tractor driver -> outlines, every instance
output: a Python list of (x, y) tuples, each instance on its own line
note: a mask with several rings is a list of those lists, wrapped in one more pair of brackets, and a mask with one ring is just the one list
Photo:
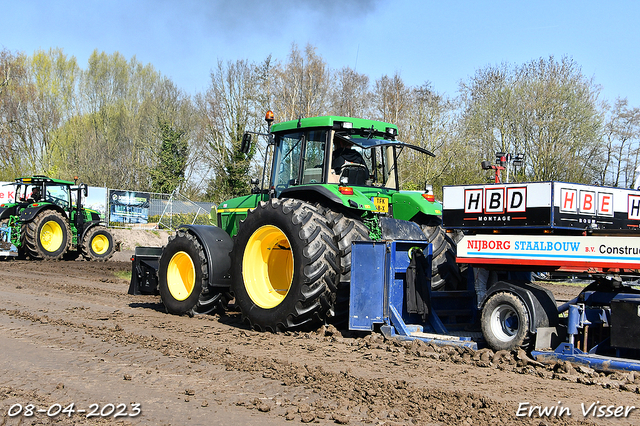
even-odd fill
[(36, 187), (38, 186), (34, 187), (33, 186), (32, 192), (28, 200), (28, 201), (33, 202), (37, 202), (41, 200), (42, 196), (40, 187)]
[(341, 138), (337, 137), (334, 140), (334, 149), (332, 155), (332, 160), (329, 181), (331, 183), (338, 183), (342, 166), (348, 163), (352, 163), (364, 165), (368, 175), (369, 173), (364, 159), (360, 153), (352, 148), (353, 144)]

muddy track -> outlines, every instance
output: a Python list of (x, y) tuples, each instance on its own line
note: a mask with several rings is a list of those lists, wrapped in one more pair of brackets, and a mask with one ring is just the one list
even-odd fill
[[(238, 313), (189, 317), (166, 315), (158, 297), (127, 295), (128, 282), (113, 275), (130, 269), (130, 263), (54, 262), (7, 261), (0, 264), (0, 412), (0, 424), (145, 424), (154, 425), (243, 424), (252, 425), (298, 423), (369, 425), (396, 424), (512, 424), (517, 421), (532, 424), (640, 424), (640, 410), (633, 410), (623, 419), (602, 419), (582, 415), (581, 404), (588, 406), (597, 401), (605, 405), (640, 406), (640, 374), (604, 374), (563, 364), (539, 365), (524, 354), (434, 347), (420, 342), (406, 344), (385, 340), (380, 334), (344, 335), (329, 326), (316, 331), (275, 334), (254, 332), (241, 323)], [(112, 404), (126, 408), (122, 417), (107, 416), (86, 418), (87, 412), (49, 417), (45, 409), (69, 406), (73, 402), (76, 409), (88, 409), (94, 403), (102, 409)], [(524, 401), (534, 406), (570, 408), (571, 416), (517, 417), (516, 412)], [(30, 403), (46, 412), (9, 417), (10, 408)], [(134, 413), (133, 404), (140, 404), (140, 414), (134, 417), (124, 415)], [(562, 288), (564, 298), (579, 290)]]

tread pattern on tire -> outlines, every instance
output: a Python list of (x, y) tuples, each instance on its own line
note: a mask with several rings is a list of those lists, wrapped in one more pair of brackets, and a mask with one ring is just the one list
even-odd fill
[[(44, 210), (37, 215), (34, 219), (23, 226), (22, 237), (24, 246), (29, 256), (35, 259), (54, 260), (61, 260), (67, 251), (71, 243), (71, 231), (67, 219), (60, 213), (54, 210)], [(39, 231), (43, 222), (47, 220), (51, 220), (52, 216), (58, 218), (61, 223), (65, 241), (63, 241), (64, 249), (55, 255), (45, 251), (39, 243), (40, 240)]]
[[(225, 307), (229, 299), (228, 293), (213, 289), (209, 285), (209, 280), (208, 261), (203, 247), (198, 239), (192, 234), (182, 229), (178, 229), (175, 234), (168, 237), (167, 247), (176, 239), (183, 239), (187, 244), (191, 245), (197, 254), (200, 265), (200, 273), (201, 281), (200, 293), (197, 299), (193, 300), (192, 305), (183, 306), (178, 310), (170, 309), (165, 302), (165, 307), (169, 313), (181, 315), (185, 314), (191, 316), (199, 314), (208, 314)], [(176, 253), (171, 253), (165, 249), (162, 256), (172, 256)], [(158, 285), (165, 285), (162, 282)], [(161, 259), (161, 264), (165, 263)]]
[(357, 218), (349, 217), (342, 213), (338, 213), (327, 209), (324, 214), (330, 218), (330, 225), (334, 233), (335, 240), (339, 250), (339, 261), (340, 269), (339, 280), (337, 280), (336, 299), (332, 322), (338, 326), (345, 326), (348, 320), (350, 292), (351, 270), (351, 253), (353, 241), (370, 241), (369, 230), (363, 222)]
[(464, 284), (463, 277), (459, 267), (456, 261), (456, 245), (452, 239), (448, 236), (441, 225), (429, 225), (419, 224), (427, 239), (432, 245), (432, 269), (431, 286), (433, 290), (437, 290), (444, 289), (445, 285), (452, 289), (458, 289), (459, 286)]
[[(103, 226), (95, 226), (88, 231), (83, 239), (80, 250), (83, 256), (86, 260), (102, 262), (108, 261), (115, 253), (115, 241), (112, 234)], [(94, 235), (100, 232), (110, 235), (110, 246), (106, 254), (101, 256), (97, 256), (92, 252), (91, 247), (91, 241)]]
[[(276, 332), (304, 327), (323, 322), (332, 311), (335, 303), (335, 285), (339, 268), (337, 261), (338, 250), (333, 237), (333, 233), (324, 216), (311, 204), (295, 199), (272, 199), (267, 202), (261, 202), (240, 224), (238, 233), (234, 237), (232, 256), (232, 289), (243, 318), (256, 330)], [(293, 281), (289, 290), (283, 301), (273, 308), (265, 309), (255, 305), (245, 290), (242, 269), (244, 250), (246, 244), (253, 232), (260, 227), (267, 224), (272, 225), (277, 224), (289, 240), (294, 258), (294, 268)]]
[[(519, 348), (528, 350), (532, 342), (531, 334), (529, 331), (529, 314), (525, 304), (515, 294), (508, 292), (497, 292), (489, 297), (483, 307), (481, 315), (481, 325), (483, 334), (488, 345), (495, 350), (511, 350)], [(491, 318), (493, 311), (501, 305), (508, 305), (519, 314), (519, 332), (513, 339), (507, 342), (501, 341), (495, 337), (491, 331)]]

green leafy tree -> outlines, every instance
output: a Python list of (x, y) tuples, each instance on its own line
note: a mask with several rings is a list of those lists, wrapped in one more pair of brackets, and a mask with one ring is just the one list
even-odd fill
[(152, 191), (162, 193), (172, 193), (184, 180), (189, 150), (188, 141), (184, 138), (185, 132), (176, 128), (166, 121), (160, 121), (158, 125), (161, 134), (160, 138), (162, 142), (158, 157), (158, 164), (154, 169), (152, 173)]

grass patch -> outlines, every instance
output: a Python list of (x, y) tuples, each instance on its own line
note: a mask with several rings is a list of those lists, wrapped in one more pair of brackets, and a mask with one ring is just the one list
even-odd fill
[(129, 281), (131, 280), (131, 271), (117, 271), (113, 274), (118, 278), (123, 279)]
[(560, 285), (576, 287), (581, 287), (583, 288), (590, 284), (590, 282), (584, 283), (586, 282), (577, 282), (557, 281), (543, 281), (546, 283), (556, 285)]

